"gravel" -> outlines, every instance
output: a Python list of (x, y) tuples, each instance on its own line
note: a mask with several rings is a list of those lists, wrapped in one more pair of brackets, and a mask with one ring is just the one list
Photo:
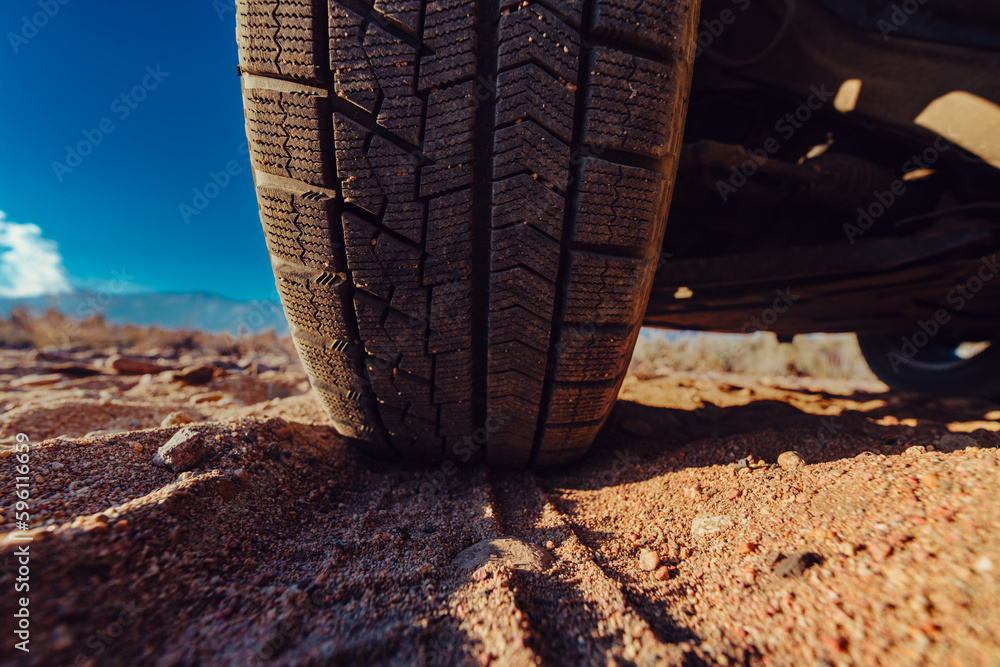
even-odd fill
[[(0, 406), (0, 441), (22, 431), (30, 435), (32, 475), (44, 474), (32, 490), (32, 653), (17, 656), (8, 632), (0, 645), (19, 664), (181, 665), (451, 664), (975, 665), (1000, 663), (998, 636), (1000, 517), (997, 433), (981, 427), (994, 405), (973, 401), (934, 403), (802, 378), (800, 383), (682, 374), (646, 381), (627, 378), (612, 423), (640, 418), (656, 436), (637, 440), (607, 428), (584, 460), (568, 469), (538, 473), (463, 467), (431, 493), (420, 489), (435, 467), (370, 460), (336, 433), (308, 389), (300, 367), (214, 378), (200, 388), (170, 381), (170, 374), (65, 379), (53, 385), (12, 387), (3, 379), (47, 370), (29, 351), (0, 351)], [(190, 428), (200, 433), (204, 448), (198, 465), (180, 474), (152, 463), (155, 454), (180, 431), (159, 422), (205, 390), (220, 392), (247, 405), (201, 404)], [(463, 550), (501, 538), (514, 539), (543, 564), (533, 570), (496, 556), (462, 568), (451, 565)], [(0, 477), (0, 562), (15, 560), (13, 476)], [(794, 447), (810, 464), (790, 470), (767, 464)], [(208, 365), (212, 356), (193, 352), (177, 366)], [(14, 596), (0, 596), (0, 617), (12, 618)], [(643, 548), (660, 559), (654, 570), (642, 569)], [(273, 400), (267, 384), (280, 382), (289, 396)], [(947, 439), (951, 429), (963, 429), (972, 443)], [(831, 416), (836, 414), (837, 432), (818, 437)], [(698, 415), (702, 405), (714, 406), (710, 419)]]

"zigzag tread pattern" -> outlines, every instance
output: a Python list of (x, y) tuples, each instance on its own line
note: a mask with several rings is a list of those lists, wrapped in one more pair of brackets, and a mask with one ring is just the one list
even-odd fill
[[(277, 177), (257, 186), (258, 203), (277, 286), (300, 355), (318, 396), (340, 433), (366, 442), (372, 453), (425, 460), (441, 459), (488, 431), (486, 446), (473, 448), (491, 462), (513, 467), (563, 464), (584, 453), (614, 404), (639, 328), (664, 225), (690, 72), (698, 0), (497, 0), (491, 5), (465, 0), (236, 0), (241, 71), (276, 80), (244, 88), (247, 132), (254, 170)], [(623, 151), (663, 168), (644, 169), (616, 162)]]

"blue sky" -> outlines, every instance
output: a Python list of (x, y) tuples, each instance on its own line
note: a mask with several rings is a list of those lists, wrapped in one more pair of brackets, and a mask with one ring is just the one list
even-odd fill
[[(244, 135), (232, 0), (185, 0), (169, 3), (101, 3), (81, 0), (5, 0), (0, 5), (0, 186), (0, 261), (0, 288), (13, 295), (11, 283), (20, 281), (21, 291), (97, 285), (126, 276), (134, 290), (169, 292), (212, 292), (240, 300), (273, 298), (274, 287), (258, 217)], [(207, 188), (215, 197), (187, 223), (179, 209), (180, 204), (192, 205), (195, 192), (212, 183), (210, 174), (227, 171), (239, 171), (224, 188)], [(67, 155), (67, 146), (80, 149), (86, 156)]]

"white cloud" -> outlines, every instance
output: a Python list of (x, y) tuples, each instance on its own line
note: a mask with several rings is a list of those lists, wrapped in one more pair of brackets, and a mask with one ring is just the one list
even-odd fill
[(16, 223), (7, 221), (4, 212), (0, 210), (0, 297), (12, 298), (37, 296), (69, 292), (73, 291), (56, 242), (42, 237), (42, 230), (38, 225), (27, 223)]

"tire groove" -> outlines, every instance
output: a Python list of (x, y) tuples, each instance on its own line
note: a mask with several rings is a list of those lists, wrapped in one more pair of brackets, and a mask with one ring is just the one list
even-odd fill
[[(475, 69), (478, 81), (494, 82), (485, 99), (481, 100), (476, 108), (473, 147), (472, 234), (472, 256), (471, 295), (481, 295), (477, 299), (473, 296), (472, 311), (473, 395), (473, 426), (487, 424), (489, 360), (489, 318), (491, 299), (491, 290), (489, 269), (491, 256), (493, 166), (496, 126), (496, 98), (495, 83), (497, 79), (499, 62), (498, 48), (500, 40), (500, 0), (480, 0), (476, 5), (476, 60)], [(488, 455), (489, 445), (488, 441), (482, 455)]]
[(563, 311), (569, 295), (570, 241), (577, 222), (580, 197), (580, 186), (583, 176), (583, 160), (571, 160), (580, 153), (587, 121), (587, 106), (592, 84), (592, 72), (594, 60), (594, 50), (587, 44), (590, 28), (596, 20), (596, 0), (584, 0), (580, 36), (581, 43), (578, 67), (578, 75), (573, 124), (573, 135), (570, 144), (571, 165), (570, 184), (574, 187), (568, 194), (563, 223), (560, 259), (554, 310), (554, 320), (550, 335), (548, 359), (537, 426), (528, 465), (533, 467), (538, 458), (547, 424), (547, 419), (555, 387), (555, 374), (559, 359), (559, 339), (561, 332), (561, 319), (559, 314)]

